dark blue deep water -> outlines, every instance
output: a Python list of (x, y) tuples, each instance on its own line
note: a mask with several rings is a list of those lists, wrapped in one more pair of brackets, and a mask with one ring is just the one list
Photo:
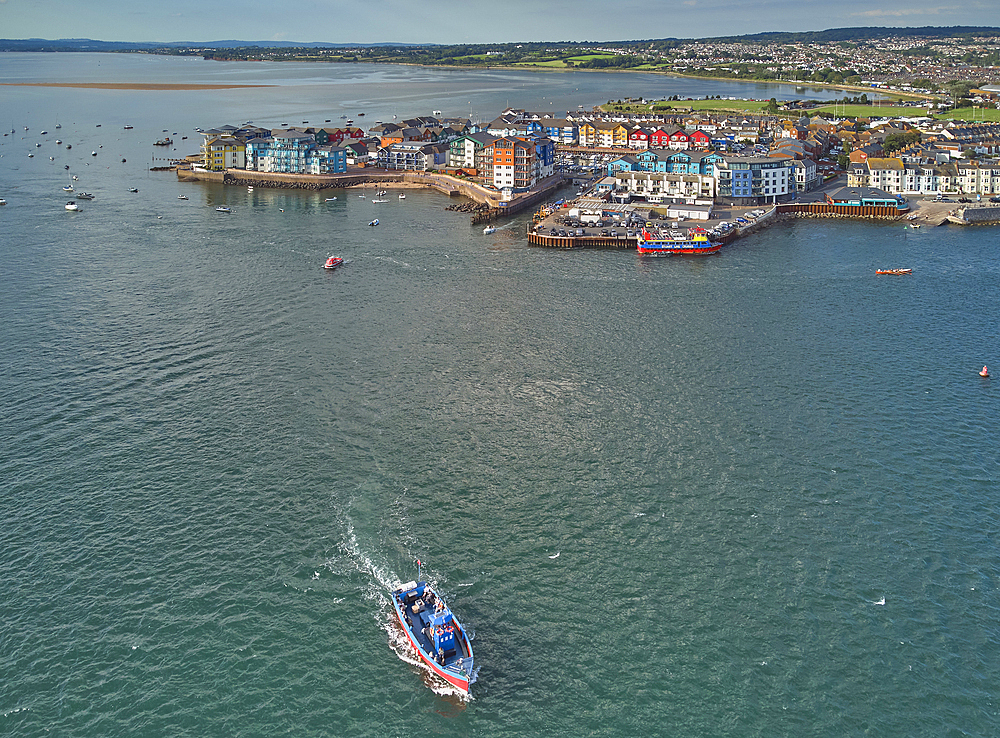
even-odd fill
[[(998, 381), (976, 376), (983, 363), (1000, 367), (998, 238), (994, 229), (924, 228), (830, 220), (783, 222), (703, 260), (649, 260), (625, 252), (556, 252), (528, 247), (520, 219), (486, 237), (439, 194), (414, 190), (376, 206), (351, 191), (311, 193), (178, 183), (172, 174), (147, 171), (163, 128), (188, 136), (176, 154), (197, 150), (196, 126), (332, 117), (361, 109), (386, 119), (477, 105), (539, 107), (551, 88), (568, 101), (585, 80), (591, 105), (613, 86), (650, 84), (659, 95), (692, 81), (644, 76), (461, 72), (443, 104), (444, 71), (365, 67), (348, 98), (336, 67), (232, 65), (150, 57), (0, 54), (0, 80), (93, 81), (104, 64), (108, 81), (251, 81), (254, 69), (282, 77), (274, 88), (213, 93), (0, 87), (0, 172), (0, 422), (0, 734), (16, 736), (770, 736), (995, 736), (1000, 648)], [(479, 679), (467, 703), (426, 682), (392, 631), (386, 586), (414, 577), (416, 558), (474, 633)], [(66, 213), (66, 163), (95, 200)], [(883, 266), (913, 267), (909, 277), (876, 277)], [(347, 260), (334, 274), (319, 268), (331, 252)]]

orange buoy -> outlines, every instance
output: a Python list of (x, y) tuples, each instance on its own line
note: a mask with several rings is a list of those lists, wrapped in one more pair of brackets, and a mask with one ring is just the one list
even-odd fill
[(984, 365), (982, 369), (979, 373), (980, 376), (986, 378), (984, 377), (989, 377), (988, 367)]

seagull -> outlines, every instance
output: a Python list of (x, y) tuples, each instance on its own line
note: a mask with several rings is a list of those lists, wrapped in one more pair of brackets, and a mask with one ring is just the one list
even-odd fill
[(548, 558), (553, 559), (555, 559), (559, 557), (561, 552), (557, 552), (557, 553), (553, 555), (548, 557)]

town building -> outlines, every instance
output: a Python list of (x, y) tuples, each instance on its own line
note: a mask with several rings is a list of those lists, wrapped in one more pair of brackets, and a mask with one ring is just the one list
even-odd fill
[(764, 157), (757, 158), (745, 157), (727, 157), (715, 164), (718, 181), (717, 193), (721, 197), (745, 202), (762, 203), (769, 201), (774, 202), (779, 198), (795, 192), (795, 177), (789, 161)]

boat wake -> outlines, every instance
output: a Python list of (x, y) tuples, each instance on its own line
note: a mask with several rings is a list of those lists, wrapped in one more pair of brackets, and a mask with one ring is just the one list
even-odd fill
[[(387, 594), (403, 583), (386, 564), (378, 563), (361, 549), (353, 526), (348, 520), (346, 534), (341, 544), (341, 550), (359, 571), (370, 576), (369, 584), (364, 587), (363, 597), (377, 603), (373, 616), (374, 620), (387, 633), (389, 646), (401, 661), (413, 666), (427, 687), (439, 696), (462, 703), (470, 701), (472, 697), (439, 677), (421, 660), (399, 625)], [(479, 670), (477, 665), (469, 683), (474, 682)], [(470, 641), (475, 634), (469, 629)]]

